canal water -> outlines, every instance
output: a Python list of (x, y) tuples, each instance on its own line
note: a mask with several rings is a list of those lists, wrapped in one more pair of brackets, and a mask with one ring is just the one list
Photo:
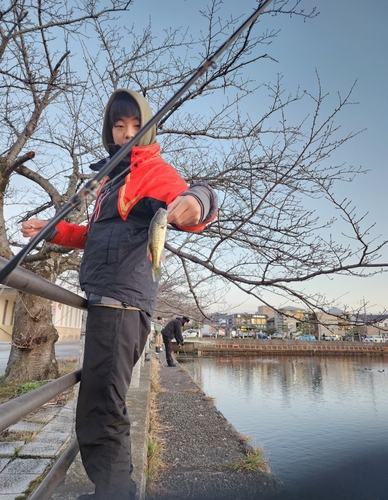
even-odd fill
[(317, 357), (282, 357), (222, 357), (187, 359), (178, 360), (187, 368), (206, 394), (215, 398), (215, 405), (242, 435), (249, 436), (251, 445), (263, 448), (273, 473), (284, 482), (285, 488), (297, 498), (332, 500), (388, 500), (388, 360), (382, 357), (349, 356)]

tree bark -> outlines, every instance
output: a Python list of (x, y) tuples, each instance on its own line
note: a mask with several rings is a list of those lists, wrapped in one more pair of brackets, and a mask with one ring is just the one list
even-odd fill
[(54, 346), (59, 334), (52, 323), (52, 316), (51, 301), (22, 292), (18, 292), (16, 301), (15, 314), (15, 323), (13, 327), (12, 346), (5, 374), (5, 382), (10, 383), (21, 383), (34, 380), (44, 380), (57, 378), (59, 375)]

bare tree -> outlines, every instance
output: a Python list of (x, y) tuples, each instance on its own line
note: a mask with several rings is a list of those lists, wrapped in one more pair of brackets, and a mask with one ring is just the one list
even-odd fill
[[(216, 189), (220, 198), (219, 217), (201, 234), (186, 234), (170, 229), (167, 243), (168, 257), (160, 290), (158, 312), (185, 313), (202, 319), (209, 304), (217, 302), (231, 285), (263, 302), (262, 290), (299, 299), (308, 309), (328, 307), (324, 297), (309, 295), (300, 291), (300, 284), (320, 275), (349, 274), (374, 274), (387, 265), (377, 264), (384, 241), (368, 239), (369, 230), (349, 200), (337, 198), (336, 184), (350, 182), (360, 169), (335, 163), (335, 150), (357, 134), (342, 135), (337, 123), (341, 111), (351, 103), (351, 89), (329, 112), (318, 75), (316, 90), (285, 92), (280, 75), (274, 83), (256, 82), (249, 71), (265, 59), (270, 59), (269, 46), (278, 33), (265, 29), (266, 15), (287, 14), (314, 17), (315, 11), (307, 13), (300, 8), (299, 1), (280, 0), (242, 35), (219, 60), (217, 66), (203, 75), (158, 124), (158, 136), (165, 159), (175, 166), (188, 182), (206, 181)], [(131, 2), (113, 3), (111, 11), (90, 11), (90, 2), (85, 2), (82, 12), (75, 12), (51, 0), (43, 5), (33, 2), (27, 13), (22, 2), (16, 2), (3, 12), (2, 61), (0, 92), (2, 119), (7, 126), (2, 132), (0, 233), (3, 255), (9, 258), (21, 244), (15, 219), (52, 215), (79, 187), (89, 175), (88, 164), (104, 156), (100, 140), (102, 112), (109, 93), (118, 88), (131, 88), (145, 95), (154, 109), (159, 109), (242, 20), (222, 15), (226, 6), (219, 0), (209, 0), (199, 35), (193, 36), (188, 29), (168, 29), (160, 41), (153, 36), (151, 24), (141, 29), (111, 18), (116, 11), (125, 12)], [(34, 359), (48, 352), (47, 358), (55, 368), (54, 345), (56, 334), (33, 308), (35, 299), (23, 297), (19, 304), (14, 330), (13, 347), (7, 372), (9, 378), (50, 376), (49, 365), (33, 369)], [(53, 281), (64, 272), (78, 269), (80, 253), (44, 243), (23, 264)], [(293, 112), (302, 101), (310, 104), (310, 113), (295, 123)], [(71, 221), (82, 222), (88, 216), (83, 205), (69, 216)], [(328, 206), (324, 220), (314, 208), (317, 203)], [(4, 211), (17, 204), (20, 210), (5, 219)], [(19, 370), (22, 358), (28, 369)]]
[[(77, 134), (72, 126), (73, 135), (70, 142), (65, 143), (58, 113), (62, 104), (82, 101), (85, 84), (72, 69), (69, 48), (74, 37), (78, 38), (90, 23), (104, 23), (111, 19), (113, 13), (126, 12), (132, 1), (112, 0), (110, 9), (99, 7), (99, 2), (85, 2), (83, 7), (68, 7), (66, 3), (50, 0), (46, 2), (39, 0), (31, 2), (13, 0), (1, 11), (0, 44), (0, 96), (2, 121), (0, 171), (0, 242), (3, 257), (11, 258), (14, 243), (14, 230), (10, 224), (6, 224), (5, 208), (12, 202), (18, 203), (22, 199), (25, 207), (29, 207), (27, 217), (44, 213), (48, 208), (58, 209), (76, 190), (85, 178), (78, 166), (83, 154), (75, 153)], [(19, 292), (17, 301), (11, 353), (6, 373), (7, 379), (13, 381), (56, 377), (58, 373), (54, 349), (58, 335), (52, 323), (50, 302)], [(53, 282), (70, 265), (71, 258), (63, 259), (63, 253), (54, 252), (51, 245), (44, 244), (26, 261), (25, 266)], [(16, 180), (19, 175), (29, 180), (28, 187), (20, 189), (20, 181)], [(70, 216), (75, 220), (84, 218), (84, 210), (79, 210)], [(31, 168), (25, 164), (35, 157), (38, 162)], [(60, 156), (61, 149), (66, 150), (66, 161)], [(46, 156), (45, 147), (52, 149), (56, 150)], [(58, 172), (62, 172), (62, 179), (58, 178)]]

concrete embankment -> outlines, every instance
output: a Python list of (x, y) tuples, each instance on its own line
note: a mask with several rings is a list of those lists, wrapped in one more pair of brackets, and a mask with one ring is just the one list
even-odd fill
[(160, 435), (164, 439), (163, 468), (160, 473), (150, 484), (147, 490), (147, 498), (151, 500), (171, 500), (184, 498), (190, 500), (227, 500), (266, 499), (283, 490), (283, 483), (272, 474), (261, 472), (239, 472), (231, 468), (231, 464), (243, 463), (251, 449), (244, 438), (234, 428), (217, 409), (213, 403), (194, 382), (189, 374), (178, 366), (173, 368), (161, 366), (159, 372), (162, 391), (156, 394), (157, 419), (161, 427)]
[[(215, 339), (204, 338), (200, 339), (189, 339), (185, 340), (185, 350), (187, 354), (192, 354), (202, 356), (211, 355), (230, 356), (249, 355), (318, 355), (368, 355), (375, 356), (388, 355), (388, 343), (376, 343), (333, 341), (306, 341), (243, 339)], [(180, 348), (174, 344), (174, 349), (177, 353)]]

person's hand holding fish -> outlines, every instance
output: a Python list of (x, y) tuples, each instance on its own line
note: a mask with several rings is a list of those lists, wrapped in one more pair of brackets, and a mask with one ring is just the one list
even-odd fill
[(168, 216), (168, 223), (172, 223), (181, 226), (193, 226), (199, 223), (202, 215), (200, 203), (198, 201), (195, 197), (190, 195), (184, 196), (178, 196), (173, 202), (169, 204), (167, 208)]
[(151, 222), (149, 229), (149, 236), (147, 252), (152, 263), (152, 276), (154, 281), (161, 278), (161, 268), (160, 264), (164, 259), (164, 244), (166, 236), (167, 226), (169, 222), (184, 226), (196, 225), (200, 221), (201, 215), (201, 206), (194, 196), (179, 196), (165, 209), (161, 208), (156, 212)]

